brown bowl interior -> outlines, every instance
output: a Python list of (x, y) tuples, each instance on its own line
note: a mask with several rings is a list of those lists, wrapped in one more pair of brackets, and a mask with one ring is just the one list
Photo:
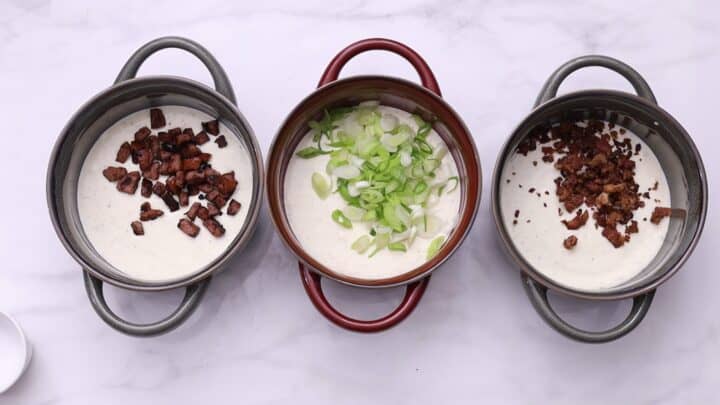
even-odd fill
[[(439, 96), (416, 84), (401, 79), (378, 76), (358, 76), (336, 81), (320, 88), (300, 102), (282, 125), (268, 154), (267, 175), (267, 186), (268, 200), (272, 219), (283, 241), (303, 263), (325, 276), (347, 284), (366, 287), (386, 287), (408, 283), (424, 277), (441, 264), (457, 249), (469, 231), (479, 206), (481, 177), (480, 163), (471, 135), (458, 115)], [(289, 225), (284, 202), (284, 188), (285, 172), (295, 149), (309, 129), (308, 122), (322, 117), (323, 110), (344, 106), (353, 106), (367, 100), (376, 100), (383, 104), (419, 115), (427, 121), (434, 122), (433, 128), (445, 142), (458, 168), (462, 196), (458, 222), (442, 249), (434, 258), (423, 265), (403, 274), (388, 278), (371, 280), (347, 276), (336, 272), (320, 263), (304, 250)]]

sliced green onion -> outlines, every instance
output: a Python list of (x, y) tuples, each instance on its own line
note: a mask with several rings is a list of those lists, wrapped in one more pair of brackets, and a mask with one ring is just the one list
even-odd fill
[(459, 184), (459, 180), (458, 176), (451, 176), (453, 177), (449, 177), (447, 182), (450, 183), (451, 181), (455, 181), (454, 182), (453, 186), (449, 189), (448, 188), (447, 193), (449, 193), (453, 191), (457, 188)]
[(407, 249), (404, 243), (400, 242), (396, 242), (388, 244), (388, 249), (392, 251), (398, 251), (405, 252), (408, 250)]
[(370, 253), (369, 257), (372, 257), (387, 246), (389, 243), (390, 238), (389, 234), (385, 233), (383, 234), (378, 234), (375, 238), (373, 242), (375, 244), (375, 248), (371, 254)]
[(322, 199), (326, 199), (330, 193), (330, 185), (329, 183), (322, 174), (316, 172), (312, 174), (311, 179), (312, 186), (317, 195)]
[(351, 229), (352, 227), (352, 222), (345, 216), (341, 210), (337, 209), (332, 212), (331, 216), (333, 220), (334, 221), (340, 225), (346, 228)]
[(371, 238), (367, 235), (362, 235), (364, 236), (359, 237), (351, 246), (352, 249), (361, 254), (367, 251), (370, 246), (371, 246), (372, 242)]
[(439, 251), (443, 244), (445, 240), (445, 236), (440, 236), (432, 240), (428, 247), (426, 260), (429, 260), (433, 258)]
[(296, 153), (296, 155), (302, 158), (308, 159), (311, 158), (321, 155), (329, 153), (329, 151), (324, 151), (318, 148), (314, 147), (307, 147), (300, 150)]
[(343, 213), (346, 217), (352, 221), (358, 221), (362, 220), (362, 219), (366, 213), (366, 210), (353, 206), (348, 205), (350, 206), (346, 206), (343, 210)]

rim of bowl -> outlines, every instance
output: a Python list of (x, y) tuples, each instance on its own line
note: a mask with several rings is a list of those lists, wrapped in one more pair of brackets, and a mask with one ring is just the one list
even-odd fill
[[(249, 241), (257, 224), (264, 194), (265, 176), (262, 156), (259, 144), (252, 128), (247, 120), (233, 103), (215, 89), (204, 84), (188, 78), (170, 75), (149, 75), (126, 80), (108, 87), (93, 96), (80, 106), (70, 118), (57, 137), (50, 156), (46, 177), (46, 198), (52, 223), (58, 237), (67, 251), (80, 266), (82, 271), (88, 271), (95, 277), (114, 286), (139, 291), (158, 291), (184, 287), (198, 282), (210, 276), (224, 266)], [(258, 185), (253, 193), (254, 209), (248, 214), (244, 232), (238, 234), (223, 253), (209, 262), (205, 268), (192, 273), (185, 277), (163, 281), (145, 281), (125, 276), (130, 282), (106, 274), (95, 269), (92, 264), (84, 260), (70, 240), (65, 234), (58, 220), (62, 213), (58, 212), (55, 202), (55, 190), (52, 183), (54, 167), (59, 157), (60, 150), (74, 122), (96, 102), (128, 87), (140, 87), (155, 83), (171, 85), (179, 83), (204, 93), (218, 102), (234, 114), (247, 132), (248, 139), (253, 150), (247, 150), (256, 172), (253, 181)]]
[(4, 312), (0, 311), (0, 317), (4, 318), (10, 322), (13, 325), (15, 333), (15, 337), (19, 339), (22, 345), (21, 362), (18, 369), (17, 374), (9, 379), (4, 386), (0, 386), (0, 394), (8, 391), (15, 385), (24, 374), (28, 367), (32, 354), (31, 346), (23, 329), (15, 318)]
[[(271, 219), (285, 246), (304, 264), (313, 271), (343, 284), (360, 287), (390, 287), (402, 285), (421, 279), (441, 265), (460, 247), (473, 226), (480, 204), (482, 189), (481, 162), (471, 133), (458, 113), (440, 96), (424, 87), (408, 80), (389, 76), (377, 75), (359, 75), (336, 80), (316, 89), (298, 102), (281, 124), (271, 144), (267, 157), (266, 190)], [(275, 192), (277, 188), (283, 188), (284, 184), (276, 184), (276, 172), (284, 174), (288, 167), (280, 167), (276, 147), (287, 126), (294, 117), (305, 110), (307, 104), (317, 98), (334, 91), (339, 87), (365, 81), (379, 81), (395, 87), (399, 86), (418, 92), (429, 98), (443, 108), (467, 142), (471, 147), (469, 153), (475, 162), (466, 162), (462, 153), (463, 161), (468, 167), (469, 178), (461, 183), (468, 191), (464, 199), (465, 209), (459, 213), (459, 219), (449, 238), (435, 257), (418, 267), (395, 276), (375, 279), (370, 279), (348, 276), (332, 270), (315, 259), (306, 251), (295, 237), (284, 210), (285, 202)], [(457, 132), (451, 131), (452, 136), (458, 137)], [(469, 181), (473, 177), (477, 178), (475, 182)], [(474, 171), (472, 166), (477, 166)]]
[[(695, 144), (690, 136), (681, 124), (670, 114), (660, 106), (634, 94), (616, 90), (604, 89), (591, 89), (572, 92), (555, 97), (533, 108), (513, 130), (501, 148), (494, 169), (491, 190), (491, 205), (495, 224), (506, 251), (523, 272), (546, 288), (577, 298), (596, 300), (614, 300), (630, 298), (652, 291), (676, 274), (691, 254), (695, 247), (703, 230), (706, 217), (708, 198), (708, 191), (707, 178), (702, 160)], [(497, 189), (501, 182), (501, 169), (508, 155), (510, 143), (520, 129), (528, 123), (537, 114), (544, 109), (577, 97), (607, 97), (609, 96), (628, 100), (632, 103), (638, 103), (649, 109), (670, 123), (678, 130), (677, 132), (688, 145), (697, 163), (703, 197), (701, 203), (702, 208), (699, 213), (698, 224), (690, 243), (683, 253), (671, 266), (662, 276), (625, 291), (613, 292), (581, 290), (560, 284), (543, 274), (523, 259), (508, 233), (500, 216), (500, 203)]]

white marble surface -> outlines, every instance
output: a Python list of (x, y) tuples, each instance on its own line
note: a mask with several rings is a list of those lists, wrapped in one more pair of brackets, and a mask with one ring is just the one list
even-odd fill
[[(717, 197), (720, 164), (716, 156), (720, 52), (719, 3), (688, 1), (456, 1), (240, 2), (194, 1), (54, 2), (43, 0), (0, 0), (0, 93), (3, 99), (3, 155), (0, 161), (0, 183), (10, 198), (2, 199), (3, 230), (0, 242), (0, 309), (14, 315), (24, 325), (36, 351), (28, 373), (0, 402), (4, 405), (26, 404), (297, 403), (359, 404), (518, 403), (720, 403), (720, 301), (716, 246), (720, 243), (717, 209), (712, 204), (703, 238), (684, 268), (659, 290), (649, 315), (638, 329), (619, 341), (599, 347), (573, 343), (548, 328), (531, 308), (520, 285), (518, 272), (505, 258), (496, 239), (488, 204), (490, 173), (501, 143), (529, 110), (539, 88), (551, 71), (569, 58), (588, 53), (604, 53), (623, 59), (638, 69), (651, 84), (660, 103), (684, 125), (704, 154), (713, 198)], [(145, 340), (126, 337), (110, 329), (93, 313), (83, 289), (81, 273), (52, 231), (45, 201), (45, 170), (52, 143), (73, 112), (92, 95), (109, 86), (127, 57), (145, 41), (168, 34), (188, 36), (207, 46), (224, 66), (235, 87), (239, 107), (253, 125), (265, 154), (280, 121), (303, 96), (311, 92), (327, 62), (344, 46), (363, 37), (385, 36), (409, 43), (431, 64), (448, 102), (456, 108), (474, 134), (485, 171), (483, 203), (476, 224), (460, 252), (434, 276), (424, 299), (413, 315), (398, 328), (376, 335), (358, 335), (336, 328), (319, 315), (304, 295), (292, 256), (278, 240), (266, 215), (249, 249), (234, 261), (234, 268), (217, 276), (199, 310), (184, 327), (166, 336)], [(354, 316), (369, 317), (385, 313), (400, 300), (401, 290), (366, 291), (327, 283), (331, 301)], [(108, 287), (111, 305), (130, 319), (149, 322), (173, 310), (181, 291), (156, 294), (131, 293)], [(555, 301), (563, 314), (584, 327), (601, 328), (624, 316), (628, 302), (597, 305), (559, 298)], [(208, 82), (209, 76), (198, 61), (178, 51), (165, 51), (152, 58), (140, 72), (176, 74)], [(396, 56), (374, 52), (351, 62), (343, 74), (380, 73), (414, 79), (414, 71)], [(596, 87), (631, 88), (616, 75), (595, 68), (573, 75), (562, 90)]]

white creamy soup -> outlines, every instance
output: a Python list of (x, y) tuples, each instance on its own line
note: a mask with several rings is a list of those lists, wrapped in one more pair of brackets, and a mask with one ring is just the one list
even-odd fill
[[(328, 179), (332, 179), (332, 191), (337, 189), (337, 177), (327, 175), (326, 168), (330, 159), (328, 154), (307, 159), (293, 155), (287, 169), (284, 186), (284, 198), (287, 216), (293, 232), (305, 250), (314, 258), (335, 272), (348, 276), (370, 280), (392, 277), (406, 273), (426, 263), (428, 250), (433, 240), (439, 237), (447, 238), (456, 225), (459, 211), (461, 193), (459, 184), (447, 179), (458, 176), (457, 166), (448, 152), (440, 160), (433, 180), (428, 187), (448, 185), (439, 195), (433, 192), (422, 211), (438, 220), (431, 234), (424, 234), (422, 223), (407, 231), (415, 235), (412, 240), (406, 239), (407, 233), (393, 236), (391, 242), (398, 240), (406, 246), (407, 251), (394, 251), (384, 248), (370, 258), (372, 248), (361, 254), (350, 248), (357, 239), (369, 233), (371, 226), (367, 222), (353, 221), (352, 229), (343, 228), (331, 218), (333, 211), (347, 207), (347, 203), (338, 192), (332, 192), (323, 200), (313, 189), (311, 179), (314, 173), (321, 173)], [(404, 124), (417, 133), (419, 127), (411, 114), (395, 108), (381, 105), (375, 107), (383, 119), (383, 126), (386, 131), (394, 126)], [(344, 118), (335, 130), (351, 134), (360, 132), (362, 128), (357, 122), (357, 110)], [(447, 150), (444, 142), (434, 130), (430, 130), (426, 139), (434, 151)], [(311, 130), (296, 148), (295, 152), (316, 145)], [(364, 163), (353, 158), (353, 164), (359, 167)], [(387, 119), (393, 122), (386, 126)]]
[[(629, 138), (633, 145), (641, 144), (640, 152), (631, 159), (635, 161), (635, 180), (641, 193), (652, 189), (657, 181), (657, 189), (650, 192), (650, 199), (640, 198), (646, 205), (634, 211), (634, 218), (638, 223), (639, 232), (631, 235), (631, 240), (617, 249), (601, 234), (602, 228), (596, 228), (592, 215), (585, 225), (576, 230), (568, 230), (560, 220), (570, 220), (574, 215), (566, 212), (555, 193), (556, 187), (553, 180), (560, 175), (553, 163), (543, 163), (540, 147), (524, 156), (514, 151), (503, 167), (500, 190), (502, 219), (509, 234), (518, 251), (531, 266), (559, 284), (579, 290), (594, 291), (615, 287), (635, 277), (651, 262), (661, 248), (668, 229), (669, 219), (665, 218), (658, 225), (650, 222), (651, 214), (656, 206), (670, 207), (671, 202), (668, 182), (660, 164), (648, 145), (638, 136), (628, 130), (618, 139)], [(563, 247), (563, 240), (571, 234), (578, 238), (577, 246), (569, 250)], [(531, 187), (536, 189), (534, 193), (527, 192)], [(580, 207), (584, 210), (588, 207), (584, 204)], [(515, 218), (516, 209), (520, 214)], [(562, 217), (557, 213), (562, 209)], [(615, 130), (621, 129), (616, 125)]]
[[(194, 239), (177, 229), (178, 223), (190, 207), (183, 207), (172, 213), (161, 198), (154, 194), (149, 198), (140, 196), (140, 186), (134, 195), (119, 192), (116, 188), (116, 183), (110, 182), (101, 173), (107, 166), (124, 166), (129, 172), (140, 169), (129, 159), (123, 164), (114, 161), (121, 143), (133, 140), (133, 134), (141, 127), (150, 126), (149, 109), (136, 112), (118, 121), (104, 132), (92, 147), (82, 166), (78, 186), (78, 206), (80, 219), (87, 238), (98, 253), (109, 263), (130, 278), (146, 281), (167, 281), (185, 277), (201, 270), (224, 252), (242, 228), (246, 220), (252, 194), (252, 162), (248, 150), (229, 128), (220, 123), (220, 134), (225, 136), (228, 146), (219, 148), (211, 134), (211, 140), (200, 147), (202, 151), (213, 154), (210, 163), (214, 169), (222, 173), (234, 171), (238, 184), (232, 198), (243, 205), (235, 216), (226, 215), (227, 204), (222, 210), (223, 214), (216, 218), (225, 228), (225, 234), (218, 238), (213, 236), (196, 220), (201, 232)], [(167, 125), (152, 132), (165, 131), (173, 127), (192, 128), (196, 134), (202, 131), (201, 123), (215, 119), (204, 112), (182, 106), (162, 106)], [(155, 220), (143, 222), (144, 236), (133, 235), (130, 223), (138, 219), (141, 204), (148, 200), (154, 209), (160, 209), (165, 213)], [(199, 200), (197, 195), (190, 198), (190, 205)]]

